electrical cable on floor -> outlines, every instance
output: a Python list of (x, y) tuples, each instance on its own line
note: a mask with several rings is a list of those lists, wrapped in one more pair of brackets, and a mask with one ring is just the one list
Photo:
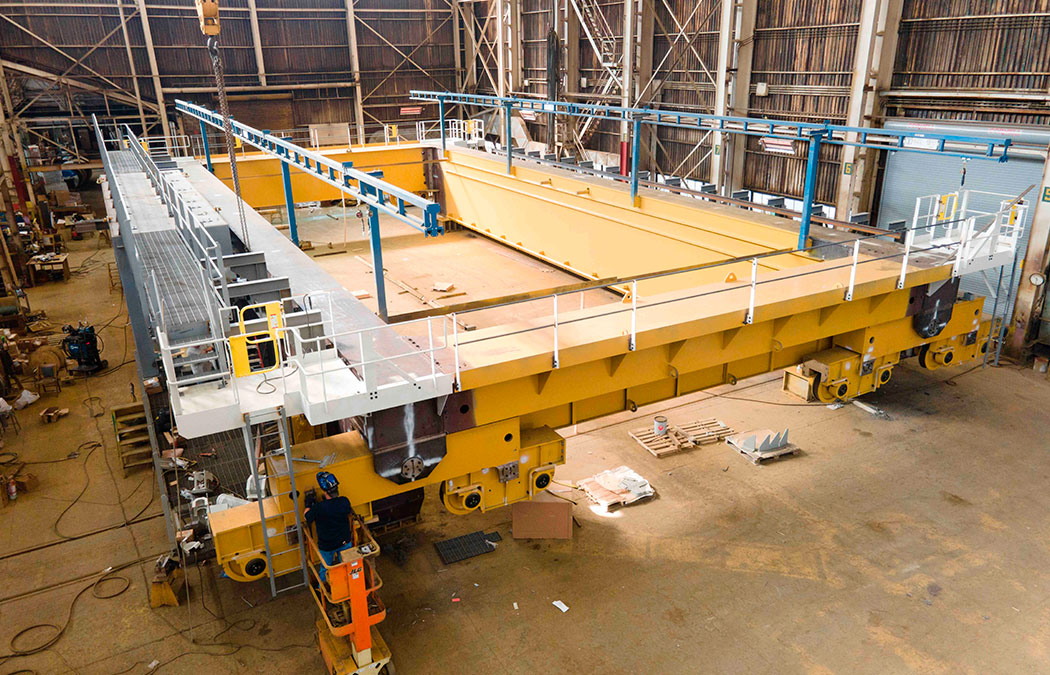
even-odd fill
[[(60, 538), (56, 541), (1, 555), (1, 560), (119, 528), (127, 528), (138, 558), (87, 577), (96, 576), (94, 580), (80, 589), (69, 604), (65, 619), (61, 624), (43, 623), (25, 627), (16, 633), (10, 642), (10, 653), (0, 654), (0, 666), (12, 658), (28, 656), (46, 651), (59, 642), (70, 626), (77, 604), (89, 590), (96, 599), (112, 599), (124, 593), (132, 586), (131, 579), (116, 572), (156, 558), (156, 554), (142, 557), (132, 524), (163, 516), (159, 514), (139, 519), (153, 503), (156, 496), (156, 481), (151, 481), (151, 499), (135, 514), (129, 518), (123, 504), (143, 486), (141, 481), (129, 494), (119, 497), (119, 484), (106, 452), (105, 436), (98, 421), (105, 411), (101, 398), (91, 394), (90, 378), (84, 378), (89, 396), (82, 401), (95, 425), (100, 440), (83, 442), (75, 452), (63, 459), (23, 462), (27, 464), (45, 464), (69, 461), (84, 454), (83, 468), (85, 475), (84, 486), (73, 500), (66, 506), (53, 523), (53, 529)], [(122, 523), (76, 535), (63, 535), (59, 528), (60, 522), (83, 497), (90, 488), (91, 480), (88, 464), (95, 451), (103, 448), (105, 464), (118, 496), (116, 503), (121, 510)], [(292, 644), (277, 648), (213, 640), (232, 629), (250, 631), (255, 625), (254, 618), (231, 622), (217, 615), (205, 604), (202, 595), (201, 604), (208, 613), (225, 623), (226, 627), (214, 635), (211, 642), (198, 642), (191, 637), (187, 640), (203, 647), (227, 648), (223, 652), (206, 649), (188, 650), (156, 665), (136, 662), (120, 673), (127, 673), (140, 664), (146, 665), (149, 674), (186, 656), (197, 654), (211, 656), (230, 656), (246, 648), (267, 652), (279, 652), (297, 648), (312, 649), (314, 644)], [(0, 603), (6, 603), (82, 580), (75, 579), (1, 598)], [(53, 631), (52, 635), (39, 644), (27, 647), (19, 646), (19, 642), (35, 632), (47, 629)], [(4, 466), (19, 462), (18, 452), (0, 452), (0, 465)], [(186, 628), (175, 627), (163, 614), (157, 614), (180, 636), (195, 627), (191, 624)], [(123, 328), (125, 357), (127, 352), (127, 324)], [(144, 587), (148, 593), (150, 582), (143, 568)], [(7, 674), (22, 673), (36, 674), (32, 669), (21, 669)], [(107, 328), (119, 317), (119, 313), (101, 327)], [(178, 547), (184, 570), (186, 563), (183, 550)], [(94, 376), (104, 375), (117, 370), (117, 366)], [(105, 588), (110, 583), (120, 584), (115, 588)]]
[[(268, 377), (268, 372), (263, 374), (263, 380), (256, 385), (256, 392), (265, 395), (271, 394), (277, 391), (277, 387), (273, 382), (277, 380), (270, 380)], [(291, 372), (280, 375), (280, 379), (285, 379), (296, 373), (300, 366), (296, 363)], [(261, 391), (264, 384), (270, 387), (270, 391)]]
[[(67, 457), (54, 460), (49, 460), (19, 461), (19, 453), (7, 451), (0, 452), (0, 467), (3, 467), (15, 464), (32, 465), (50, 464), (70, 461), (78, 457), (77, 451), (70, 453)], [(12, 459), (7, 459), (9, 457)]]
[(90, 487), (91, 483), (91, 477), (87, 467), (89, 461), (94, 452), (103, 446), (99, 441), (86, 441), (78, 446), (76, 451), (79, 453), (88, 448), (81, 465), (85, 476), (85, 484), (77, 495), (61, 512), (52, 525), (52, 529), (55, 534), (61, 538), (66, 539), (70, 537), (62, 533), (59, 528), (60, 523), (66, 515), (80, 500)]
[[(77, 603), (86, 592), (91, 591), (93, 597), (100, 599), (109, 599), (119, 596), (128, 590), (131, 585), (131, 580), (124, 576), (115, 573), (121, 570), (139, 563), (134, 561), (117, 567), (108, 569), (91, 583), (83, 587), (74, 597), (67, 610), (65, 619), (61, 625), (50, 623), (40, 623), (23, 628), (12, 637), (9, 643), (10, 653), (0, 655), (0, 664), (4, 663), (11, 658), (29, 656), (46, 650), (58, 642), (69, 627)], [(32, 632), (49, 628), (54, 629), (54, 635), (35, 646), (23, 648), (17, 645), (20, 639)], [(104, 593), (101, 589), (102, 585), (108, 582), (122, 582), (118, 588)]]

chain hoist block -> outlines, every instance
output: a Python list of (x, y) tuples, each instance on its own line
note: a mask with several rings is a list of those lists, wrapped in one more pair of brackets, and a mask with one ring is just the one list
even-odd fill
[(201, 31), (204, 35), (209, 36), (218, 35), (220, 31), (219, 14), (219, 9), (217, 0), (196, 0), (196, 8), (200, 24)]

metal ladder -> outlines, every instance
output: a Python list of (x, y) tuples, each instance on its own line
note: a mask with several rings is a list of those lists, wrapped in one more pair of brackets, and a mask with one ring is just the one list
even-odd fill
[[(264, 507), (265, 494), (259, 494), (257, 499), (272, 597), (280, 593), (307, 586), (309, 582), (304, 543), (302, 517), (299, 504), (292, 459), (288, 420), (284, 407), (280, 406), (269, 412), (245, 415), (242, 430), (249, 461), (253, 486), (258, 490), (268, 476), (259, 472), (260, 462), (264, 465), (267, 459), (283, 457), (289, 473), (289, 491), (269, 495), (276, 499), (287, 495), (294, 506), (291, 511), (270, 514), (270, 518), (281, 518), (294, 513), (295, 524), (286, 528), (284, 532), (271, 534), (266, 524), (267, 518)], [(279, 587), (273, 564), (274, 558), (298, 553), (298, 566), (282, 572), (281, 576), (291, 578), (295, 571), (301, 571), (301, 580), (284, 585)], [(271, 548), (271, 537), (287, 537), (290, 542), (294, 541), (295, 547), (273, 554)], [(257, 442), (261, 453), (256, 457)], [(269, 476), (275, 478), (283, 474)]]

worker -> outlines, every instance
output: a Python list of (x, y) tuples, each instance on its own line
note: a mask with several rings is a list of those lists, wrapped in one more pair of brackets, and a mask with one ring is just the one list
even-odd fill
[[(352, 547), (352, 537), (350, 517), (353, 512), (349, 500), (345, 497), (339, 495), (338, 481), (332, 473), (323, 470), (315, 475), (322, 492), (320, 500), (308, 505), (305, 511), (305, 518), (308, 524), (313, 523), (316, 527), (317, 545), (325, 564), (332, 565), (339, 563), (339, 553), (343, 550)], [(326, 581), (326, 571), (323, 565), (319, 568), (321, 581)]]

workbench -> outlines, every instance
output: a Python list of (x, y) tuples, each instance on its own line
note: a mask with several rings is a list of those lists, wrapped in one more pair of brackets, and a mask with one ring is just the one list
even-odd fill
[(71, 275), (68, 262), (68, 254), (63, 253), (46, 257), (42, 257), (38, 255), (31, 258), (27, 263), (30, 285), (34, 286), (41, 283), (38, 279), (42, 272), (45, 276), (45, 281), (49, 278), (51, 273), (61, 269), (63, 277), (63, 281), (68, 281)]

